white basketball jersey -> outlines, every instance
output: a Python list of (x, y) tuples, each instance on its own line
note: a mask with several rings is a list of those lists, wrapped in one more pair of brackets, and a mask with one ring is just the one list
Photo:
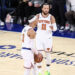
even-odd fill
[(51, 24), (51, 20), (50, 22), (51, 16), (49, 13), (48, 17), (44, 18), (46, 17), (43, 17), (41, 13), (39, 15), (37, 27), (38, 28), (37, 31), (37, 35), (41, 36), (45, 35), (43, 36), (49, 36), (47, 37), (52, 36), (52, 32), (49, 27)]
[(33, 40), (29, 38), (29, 36), (27, 34), (28, 30), (32, 28), (33, 27), (27, 26), (26, 25), (22, 31), (22, 34), (24, 34), (24, 42), (22, 42), (22, 47), (30, 48), (34, 45), (32, 45)]

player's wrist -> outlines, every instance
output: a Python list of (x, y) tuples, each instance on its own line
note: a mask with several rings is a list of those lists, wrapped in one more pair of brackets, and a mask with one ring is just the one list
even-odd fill
[(56, 23), (54, 23), (52, 24), (53, 28), (53, 31), (56, 31), (57, 29)]
[(53, 26), (51, 26), (53, 25), (49, 26), (49, 27), (53, 32)]

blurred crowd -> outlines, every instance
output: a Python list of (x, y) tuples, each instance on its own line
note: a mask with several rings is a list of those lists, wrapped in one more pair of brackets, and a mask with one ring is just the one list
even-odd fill
[(51, 8), (50, 9), (50, 13), (56, 18), (57, 26), (59, 30), (68, 30), (75, 31), (75, 1), (73, 0), (0, 0), (0, 22), (9, 23), (9, 22), (13, 22), (19, 24), (21, 24), (23, 27), (26, 23), (27, 19), (30, 15), (34, 15), (40, 13), (41, 11), (41, 5), (44, 3), (49, 3)]

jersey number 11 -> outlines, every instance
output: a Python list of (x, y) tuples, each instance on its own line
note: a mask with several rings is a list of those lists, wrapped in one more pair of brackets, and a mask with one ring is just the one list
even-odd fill
[(46, 30), (46, 24), (42, 24), (42, 30)]

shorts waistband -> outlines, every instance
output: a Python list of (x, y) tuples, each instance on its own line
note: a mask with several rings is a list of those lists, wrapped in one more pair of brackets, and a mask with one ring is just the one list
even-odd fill
[(31, 48), (22, 47), (22, 49), (29, 50), (31, 50)]

